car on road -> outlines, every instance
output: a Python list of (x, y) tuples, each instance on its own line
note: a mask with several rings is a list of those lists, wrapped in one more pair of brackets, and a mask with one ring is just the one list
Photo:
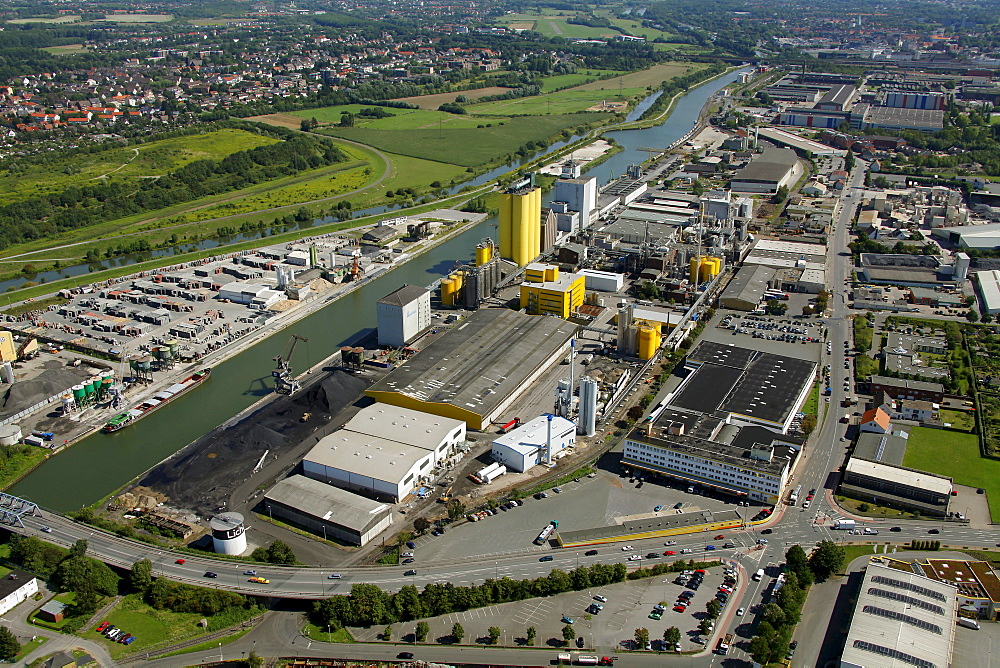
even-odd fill
[(413, 569), (411, 569), (404, 572), (404, 576), (413, 576), (417, 575), (417, 571)]
[(670, 540), (666, 542), (665, 541), (664, 546), (672, 546), (676, 544), (676, 541), (674, 540)]
[(184, 564), (186, 560), (182, 558), (175, 560), (175, 564), (179, 564), (183, 565)]
[(664, 556), (674, 556), (676, 553), (677, 552), (670, 550), (668, 550), (663, 553)]
[(642, 559), (641, 555), (633, 554), (626, 558), (627, 561), (637, 561)]
[(737, 616), (743, 616), (745, 613), (745, 608), (742, 607), (738, 609), (736, 613)]
[(723, 534), (719, 534), (714, 537), (714, 540), (721, 540), (725, 538), (725, 535)]
[(660, 558), (660, 554), (655, 552), (651, 552), (646, 555), (646, 559), (656, 559)]
[(940, 530), (935, 528), (933, 529), (931, 529), (927, 532), (930, 534), (939, 534), (940, 532)]
[(768, 528), (761, 531), (761, 534), (769, 534), (773, 533), (773, 530), (769, 528)]
[(598, 550), (589, 550), (585, 552), (585, 556), (593, 556), (598, 554)]
[(763, 538), (759, 538), (757, 541), (757, 544), (762, 545), (768, 544), (768, 539)]
[(565, 624), (574, 624), (574, 620), (573, 619), (569, 617), (564, 615), (561, 619), (561, 622)]
[(262, 577), (252, 577), (247, 581), (260, 584), (268, 584), (271, 582), (267, 579)]
[(255, 570), (247, 570), (243, 572), (244, 577), (245, 576), (253, 576), (257, 575), (257, 571)]
[(596, 601), (598, 601), (602, 603), (607, 602), (607, 597), (602, 595), (596, 595), (592, 598)]
[(707, 545), (705, 548), (706, 551), (711, 551), (716, 550), (716, 547), (717, 546), (709, 544), (711, 545)]
[(735, 547), (735, 543), (731, 542), (726, 542), (723, 546), (724, 549), (728, 549), (733, 548)]
[(397, 657), (399, 659), (413, 659), (415, 655), (411, 652), (402, 651), (404, 652), (398, 652)]
[(205, 572), (204, 577), (209, 578), (218, 578), (218, 574), (214, 572), (208, 571), (209, 572)]
[(662, 612), (656, 611), (652, 611), (654, 612), (649, 613), (648, 618), (655, 620), (660, 620), (662, 617)]
[(539, 558), (539, 561), (542, 562), (552, 561), (554, 557), (551, 555), (546, 555)]
[(51, 528), (47, 526), (43, 526), (42, 528), (41, 526), (41, 531), (47, 533), (52, 533), (52, 529)]
[(662, 505), (658, 505), (654, 507), (654, 512), (658, 512), (662, 510), (663, 508), (663, 506)]
[(621, 551), (631, 551), (635, 548), (631, 545), (625, 545), (621, 547)]
[(888, 530), (891, 532), (899, 532), (902, 530), (901, 527), (895, 526), (896, 527), (892, 527)]
[(402, 564), (407, 564), (414, 563), (415, 561), (415, 559), (411, 558), (407, 558), (402, 561)]

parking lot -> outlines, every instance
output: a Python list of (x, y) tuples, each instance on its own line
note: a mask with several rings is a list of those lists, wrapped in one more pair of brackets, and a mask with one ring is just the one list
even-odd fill
[(717, 327), (730, 330), (735, 333), (749, 335), (753, 338), (803, 344), (816, 343), (821, 340), (822, 328), (819, 324), (805, 320), (800, 321), (774, 316), (747, 314), (739, 314), (728, 311), (718, 323)]
[[(563, 647), (562, 629), (570, 619), (578, 637), (571, 645), (606, 653), (636, 649), (634, 639), (636, 628), (647, 628), (653, 650), (664, 650), (662, 638), (665, 630), (673, 625), (681, 631), (681, 652), (698, 652), (712, 642), (698, 630), (699, 624), (706, 616), (706, 604), (716, 595), (726, 576), (722, 567), (709, 569), (694, 590), (689, 585), (692, 577), (701, 575), (693, 572), (683, 578), (684, 585), (676, 583), (679, 574), (671, 574), (553, 596), (474, 609), (426, 619), (430, 627), (428, 642), (447, 641), (454, 623), (461, 624), (465, 632), (464, 643), (486, 642), (489, 627), (496, 626), (502, 630), (501, 645), (525, 645), (527, 628), (533, 625), (537, 631), (536, 646)], [(361, 642), (378, 640), (383, 628), (351, 628), (352, 635)], [(675, 602), (684, 591), (691, 591), (690, 602), (683, 613), (672, 610)], [(397, 626), (393, 639), (406, 641), (416, 622)], [(666, 608), (659, 620), (650, 616), (658, 604)], [(738, 600), (742, 583), (737, 583), (737, 591), (730, 596)], [(590, 606), (601, 605), (599, 610)]]
[[(558, 519), (560, 532), (618, 524), (637, 515), (654, 516), (709, 509), (714, 511), (733, 508), (733, 504), (723, 499), (688, 493), (682, 486), (669, 487), (666, 480), (641, 481), (622, 476), (617, 469), (600, 471), (597, 476), (562, 485), (560, 494), (549, 491), (546, 499), (526, 498), (523, 505), (471, 523), (460, 524), (439, 537), (427, 535), (417, 539), (417, 559), (422, 561), (550, 550), (549, 546), (537, 546), (532, 542), (549, 519)], [(655, 506), (663, 507), (654, 515)], [(615, 455), (604, 458), (616, 461)]]

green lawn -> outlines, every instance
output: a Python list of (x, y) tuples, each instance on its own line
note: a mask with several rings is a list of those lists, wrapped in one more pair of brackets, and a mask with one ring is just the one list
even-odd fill
[(356, 642), (349, 632), (345, 627), (329, 633), (313, 624), (307, 624), (302, 633), (313, 640), (334, 643), (351, 643)]
[(975, 435), (946, 430), (915, 427), (911, 430), (903, 462), (904, 466), (952, 477), (956, 483), (976, 487), (981, 487), (987, 490), (991, 516), (1000, 519), (1000, 461), (982, 458), (980, 454), (978, 439)]
[(21, 648), (18, 652), (15, 658), (15, 662), (20, 660), (35, 650), (47, 641), (49, 638), (42, 636), (36, 636), (35, 640), (31, 640), (21, 645)]
[[(439, 122), (445, 129), (454, 128), (474, 128), (483, 123), (482, 119), (473, 118), (466, 115), (459, 115), (428, 109), (408, 109), (384, 108), (395, 116), (378, 119), (370, 119), (362, 117), (355, 117), (355, 127), (388, 130), (437, 129)], [(290, 112), (291, 115), (307, 119), (314, 118), (323, 124), (338, 124), (344, 111), (354, 114), (372, 105), (352, 104)]]
[(617, 78), (595, 82), (589, 85), (603, 84), (604, 88), (595, 90), (582, 90), (575, 88), (538, 96), (533, 96), (509, 100), (500, 100), (467, 106), (470, 114), (536, 115), (563, 114), (582, 112), (605, 101), (610, 102), (624, 102), (643, 96), (647, 93), (646, 88), (625, 88), (619, 91)]
[[(42, 606), (40, 604), (28, 619), (28, 623), (44, 628), (59, 631), (73, 618), (68, 615), (61, 621), (54, 623), (40, 619), (37, 615)], [(72, 608), (76, 594), (73, 592), (66, 592), (55, 595), (54, 600), (64, 603), (67, 607), (67, 612)]]
[(237, 129), (224, 129), (218, 131), (155, 141), (140, 146), (115, 148), (97, 153), (72, 156), (55, 160), (51, 163), (27, 163), (18, 171), (0, 170), (0, 205), (23, 200), (32, 197), (61, 191), (73, 185), (84, 186), (106, 174), (114, 178), (134, 178), (160, 175), (199, 159), (212, 158), (218, 159), (235, 152), (275, 143), (276, 139)]
[(940, 415), (941, 421), (945, 423), (950, 423), (952, 429), (971, 432), (974, 427), (975, 423), (974, 417), (971, 413), (963, 411), (947, 410), (941, 410)]
[(575, 86), (590, 82), (603, 76), (614, 74), (621, 74), (622, 72), (614, 70), (588, 69), (571, 74), (565, 74), (549, 76), (542, 79), (541, 84), (543, 92), (550, 92), (554, 90)]
[(113, 642), (90, 628), (81, 633), (82, 637), (105, 645), (114, 659), (164, 642), (177, 642), (193, 637), (204, 634), (205, 630), (197, 625), (204, 615), (189, 613), (177, 613), (156, 610), (144, 603), (138, 596), (133, 594), (125, 597), (103, 620), (134, 635), (137, 640), (128, 646)]
[(539, 117), (513, 118), (488, 128), (422, 129), (401, 131), (371, 129), (361, 127), (345, 128), (333, 127), (322, 129), (323, 133), (352, 140), (394, 153), (440, 162), (466, 166), (477, 166), (511, 153), (526, 142), (546, 139), (564, 129), (602, 120), (608, 116), (604, 114), (568, 114)]

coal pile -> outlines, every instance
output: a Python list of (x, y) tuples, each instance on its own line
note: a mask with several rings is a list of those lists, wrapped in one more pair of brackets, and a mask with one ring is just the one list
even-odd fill
[[(267, 452), (267, 462), (291, 456), (300, 457), (321, 438), (346, 421), (337, 417), (359, 399), (368, 385), (367, 381), (337, 370), (322, 380), (307, 387), (294, 396), (277, 398), (228, 428), (214, 430), (187, 446), (176, 455), (148, 472), (138, 483), (168, 496), (171, 506), (189, 508), (204, 517), (210, 516), (219, 508), (228, 504), (234, 489), (249, 479), (260, 458)], [(268, 479), (261, 475), (259, 484)]]
[(5, 418), (48, 399), (60, 392), (66, 392), (73, 386), (84, 382), (94, 373), (101, 370), (88, 367), (74, 369), (65, 366), (56, 360), (46, 363), (44, 371), (32, 379), (16, 381), (3, 395), (2, 403), (0, 407), (0, 418)]

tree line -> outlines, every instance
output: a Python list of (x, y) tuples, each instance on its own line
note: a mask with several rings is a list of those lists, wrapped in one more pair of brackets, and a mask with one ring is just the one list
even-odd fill
[(280, 142), (233, 153), (219, 160), (202, 159), (180, 167), (156, 179), (145, 179), (138, 183), (122, 180), (70, 186), (62, 191), (27, 199), (0, 207), (0, 248), (35, 239), (55, 236), (64, 231), (86, 227), (125, 216), (156, 210), (211, 195), (233, 191), (255, 184), (344, 161), (347, 157), (331, 142), (299, 134)]
[(486, 580), (482, 585), (458, 586), (448, 583), (429, 583), (422, 591), (413, 585), (405, 585), (396, 593), (386, 592), (376, 585), (367, 583), (355, 583), (349, 595), (338, 595), (315, 603), (310, 617), (317, 626), (339, 629), (346, 626), (362, 626), (383, 625), (442, 615), (496, 604), (548, 596), (618, 583), (630, 579), (640, 579), (696, 567), (707, 568), (720, 564), (716, 562), (699, 563), (679, 560), (671, 563), (661, 563), (651, 568), (642, 568), (629, 572), (625, 564), (581, 566), (568, 572), (556, 569), (548, 575), (533, 579), (515, 580), (508, 577)]

